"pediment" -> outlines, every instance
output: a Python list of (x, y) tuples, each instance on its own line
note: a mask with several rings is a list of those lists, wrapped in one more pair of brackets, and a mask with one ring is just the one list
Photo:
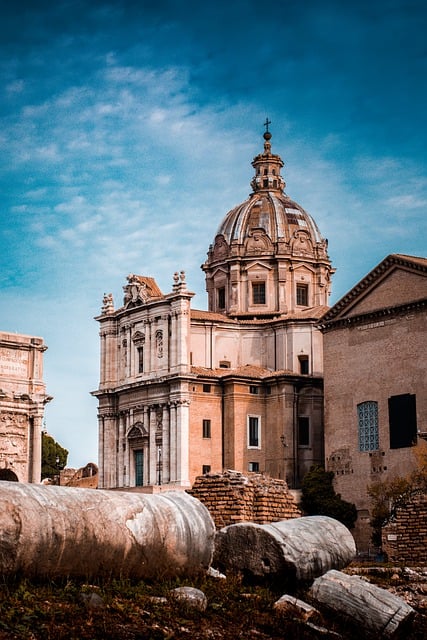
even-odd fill
[(221, 267), (218, 267), (212, 274), (213, 279), (215, 279), (222, 276), (227, 277), (228, 275), (228, 271), (225, 269)]
[(315, 273), (316, 270), (309, 264), (301, 262), (296, 264), (292, 265), (292, 268), (294, 272), (300, 272), (298, 273), (305, 272), (309, 272), (310, 274)]
[(127, 438), (130, 439), (134, 440), (142, 438), (148, 437), (148, 432), (145, 428), (142, 422), (136, 422), (135, 424), (130, 427), (127, 434)]
[(386, 258), (369, 273), (325, 314), (323, 320), (327, 322), (367, 314), (386, 309), (412, 304), (427, 299), (427, 259), (392, 254)]
[(272, 266), (269, 264), (262, 261), (256, 261), (249, 263), (245, 270), (248, 272), (257, 270), (259, 271), (272, 270)]

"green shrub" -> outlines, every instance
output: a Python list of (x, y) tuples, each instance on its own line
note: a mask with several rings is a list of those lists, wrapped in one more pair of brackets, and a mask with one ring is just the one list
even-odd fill
[(308, 515), (324, 515), (334, 518), (342, 523), (350, 529), (354, 527), (355, 522), (357, 518), (357, 511), (355, 505), (346, 501), (342, 500), (340, 494), (336, 494), (333, 485), (334, 472), (327, 472), (321, 465), (311, 466), (311, 468), (304, 478), (302, 485), (302, 498), (301, 505), (304, 512)]

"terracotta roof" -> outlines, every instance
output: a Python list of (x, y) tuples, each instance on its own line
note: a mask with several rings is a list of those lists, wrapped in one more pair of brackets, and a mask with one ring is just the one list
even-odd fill
[(164, 296), (162, 292), (158, 286), (154, 278), (146, 276), (136, 275), (135, 278), (137, 278), (140, 283), (145, 285), (150, 298), (156, 298), (158, 297), (163, 298)]
[(215, 322), (220, 322), (235, 323), (235, 320), (223, 314), (203, 310), (191, 309), (191, 319), (200, 320), (205, 320)]
[(330, 308), (322, 305), (308, 308), (288, 314), (284, 313), (266, 313), (265, 317), (249, 312), (233, 317), (214, 312), (192, 309), (191, 312), (191, 319), (198, 320), (204, 320), (213, 322), (217, 322), (239, 324), (271, 324), (269, 323), (289, 320), (312, 319), (319, 320)]
[(211, 369), (203, 367), (191, 367), (191, 372), (196, 375), (203, 377), (218, 378), (222, 378), (228, 376), (237, 376), (262, 379), (272, 377), (277, 377), (283, 375), (294, 375), (292, 371), (286, 370), (274, 371), (253, 365), (245, 365), (233, 369), (231, 368), (219, 368)]

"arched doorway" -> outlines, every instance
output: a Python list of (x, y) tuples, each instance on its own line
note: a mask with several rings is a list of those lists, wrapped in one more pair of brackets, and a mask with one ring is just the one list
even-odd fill
[(9, 481), (18, 482), (18, 478), (14, 472), (12, 470), (8, 469), (0, 469), (0, 481)]

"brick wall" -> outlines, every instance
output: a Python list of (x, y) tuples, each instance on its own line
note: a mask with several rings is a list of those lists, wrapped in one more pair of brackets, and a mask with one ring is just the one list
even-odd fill
[(288, 489), (287, 483), (283, 480), (271, 478), (262, 474), (249, 474), (245, 475), (236, 471), (226, 471), (222, 473), (213, 473), (197, 477), (189, 493), (200, 500), (209, 510), (217, 528), (244, 521), (262, 524), (275, 521), (300, 517), (301, 513), (292, 495)]
[(382, 540), (383, 550), (387, 555), (389, 561), (415, 564), (420, 563), (427, 563), (427, 495), (423, 494), (415, 494), (408, 503), (397, 509), (394, 518), (382, 529)]

